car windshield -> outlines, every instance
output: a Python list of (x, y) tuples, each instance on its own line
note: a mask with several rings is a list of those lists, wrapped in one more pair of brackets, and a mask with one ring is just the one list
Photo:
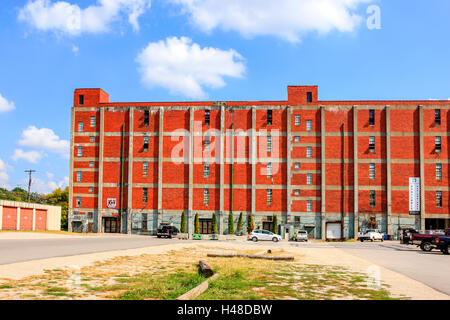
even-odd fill
[(306, 231), (298, 231), (299, 234), (306, 234)]

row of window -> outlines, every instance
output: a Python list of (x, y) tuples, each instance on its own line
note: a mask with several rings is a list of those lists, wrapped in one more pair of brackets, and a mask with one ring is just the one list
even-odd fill
[[(91, 116), (90, 119), (90, 127), (95, 127), (96, 125), (96, 118), (95, 116)], [(83, 132), (84, 130), (84, 124), (81, 120), (79, 123), (78, 121), (78, 132)]]

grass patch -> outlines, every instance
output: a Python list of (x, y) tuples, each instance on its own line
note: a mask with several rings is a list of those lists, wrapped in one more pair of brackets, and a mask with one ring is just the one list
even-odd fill
[(13, 287), (9, 285), (0, 285), (0, 289), (12, 289)]

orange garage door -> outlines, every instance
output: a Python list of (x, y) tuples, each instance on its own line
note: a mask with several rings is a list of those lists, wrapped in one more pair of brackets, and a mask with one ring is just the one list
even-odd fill
[(17, 208), (11, 207), (3, 207), (3, 211), (2, 228), (5, 230), (17, 230)]
[(46, 230), (47, 228), (47, 210), (42, 210), (36, 209), (36, 218), (35, 224), (36, 230)]
[(33, 209), (25, 208), (21, 208), (20, 215), (20, 230), (32, 230), (33, 220)]

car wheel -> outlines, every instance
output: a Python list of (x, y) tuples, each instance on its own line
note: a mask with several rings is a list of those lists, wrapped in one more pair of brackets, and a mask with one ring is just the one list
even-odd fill
[(430, 242), (426, 241), (427, 242), (423, 242), (420, 246), (421, 250), (427, 252), (433, 251), (432, 250), (432, 246)]
[(446, 246), (446, 247), (442, 249), (442, 253), (445, 255), (450, 255), (450, 253), (449, 248), (450, 250), (449, 246)]
[(278, 242), (279, 241), (277, 237), (275, 237), (271, 240), (274, 242)]
[(370, 238), (371, 242), (375, 242), (374, 241), (373, 237), (371, 240)]
[(252, 240), (253, 242), (257, 242), (258, 241), (257, 237), (253, 237)]
[(364, 242), (364, 238), (363, 240), (361, 237), (360, 242)]
[(159, 236), (158, 234), (157, 238), (161, 238), (160, 234)]

